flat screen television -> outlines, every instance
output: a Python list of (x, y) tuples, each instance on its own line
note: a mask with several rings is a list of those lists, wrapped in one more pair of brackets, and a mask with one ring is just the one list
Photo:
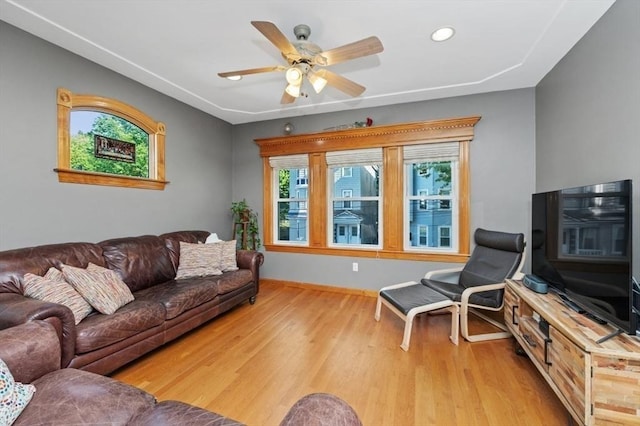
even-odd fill
[(532, 194), (531, 273), (547, 282), (551, 289), (561, 294), (563, 298), (597, 321), (610, 323), (619, 330), (634, 335), (638, 326), (637, 316), (634, 310), (634, 287), (632, 269), (632, 180), (617, 181)]

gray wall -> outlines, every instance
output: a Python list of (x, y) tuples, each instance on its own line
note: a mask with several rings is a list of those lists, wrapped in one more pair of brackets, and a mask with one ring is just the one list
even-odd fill
[(618, 0), (583, 38), (539, 84), (536, 89), (536, 191), (542, 191), (629, 178), (634, 180), (634, 233), (633, 260), (635, 276), (640, 273), (640, 147), (637, 122), (640, 115), (640, 0)]
[[(377, 108), (302, 117), (288, 120), (276, 120), (233, 126), (234, 163), (232, 191), (234, 200), (244, 198), (261, 213), (262, 209), (262, 167), (258, 148), (253, 139), (281, 135), (284, 123), (288, 121), (294, 124), (296, 133), (317, 132), (329, 127), (361, 121), (370, 116), (379, 125), (475, 115), (483, 116), (475, 128), (475, 137), (471, 144), (471, 228), (482, 227), (512, 232), (529, 233), (529, 200), (534, 188), (534, 106), (534, 89), (532, 88)], [(385, 284), (418, 279), (429, 270), (450, 266), (445, 264), (395, 260), (266, 252), (261, 276), (267, 278), (352, 288), (377, 290)], [(351, 262), (359, 262), (359, 272), (352, 272)]]
[[(98, 241), (107, 238), (164, 232), (183, 229), (201, 229), (221, 232), (225, 236), (231, 233), (229, 206), (231, 199), (231, 125), (188, 106), (0, 21), (0, 181), (0, 250), (48, 243), (72, 241)], [(166, 178), (171, 182), (164, 191), (159, 191), (58, 183), (56, 174), (52, 171), (57, 165), (56, 112), (56, 91), (57, 87), (65, 87), (76, 93), (87, 93), (114, 98), (132, 105), (166, 124)]]

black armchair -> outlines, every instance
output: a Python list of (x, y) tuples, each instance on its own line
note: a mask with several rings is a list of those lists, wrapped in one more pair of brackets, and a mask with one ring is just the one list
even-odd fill
[[(451, 341), (457, 345), (459, 329), (465, 339), (472, 342), (509, 337), (511, 335), (503, 324), (479, 312), (478, 309), (483, 310), (498, 311), (502, 309), (505, 283), (506, 279), (521, 278), (525, 255), (525, 242), (523, 233), (509, 233), (479, 229), (474, 234), (476, 246), (466, 264), (459, 268), (434, 271), (427, 273), (420, 283), (412, 281), (385, 287), (379, 291), (376, 308), (375, 319), (379, 321), (382, 305), (386, 306), (405, 321), (405, 330), (401, 348), (408, 351), (413, 319), (418, 314), (447, 308), (452, 314)], [(500, 328), (500, 332), (473, 335), (469, 334), (468, 319), (469, 312)]]

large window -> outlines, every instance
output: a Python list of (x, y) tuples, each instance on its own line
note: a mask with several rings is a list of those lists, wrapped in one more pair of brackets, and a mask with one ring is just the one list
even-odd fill
[(138, 109), (117, 100), (91, 95), (74, 94), (67, 89), (59, 88), (57, 94), (58, 136), (58, 166), (55, 170), (60, 182), (115, 186), (149, 189), (164, 189), (165, 182), (165, 127), (163, 123), (155, 121)]
[[(478, 117), (453, 119), (287, 136), (256, 140), (263, 158), (264, 206), (263, 225), (265, 248), (270, 251), (452, 262), (466, 262), (470, 251), (469, 210), (469, 146)], [(298, 188), (291, 186), (305, 182), (306, 186)]]

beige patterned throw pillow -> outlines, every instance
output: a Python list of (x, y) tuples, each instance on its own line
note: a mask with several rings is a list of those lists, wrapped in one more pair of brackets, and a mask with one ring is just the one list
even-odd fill
[(78, 292), (84, 298), (99, 312), (107, 315), (112, 314), (121, 307), (134, 300), (134, 297), (127, 285), (122, 281), (114, 271), (108, 270), (97, 266), (91, 267), (89, 263), (89, 268), (85, 269), (64, 265), (62, 267), (62, 271), (65, 278)]
[(220, 262), (222, 251), (222, 247), (217, 244), (199, 244), (180, 242), (180, 253), (179, 264), (176, 276), (176, 279), (182, 279), (214, 275), (221, 275)]
[(25, 296), (44, 301), (63, 305), (68, 307), (73, 313), (76, 325), (90, 313), (93, 309), (91, 305), (68, 283), (64, 279), (62, 274), (58, 269), (51, 267), (44, 277), (29, 273), (26, 273), (23, 278), (24, 292)]
[(237, 265), (236, 256), (236, 240), (229, 241), (224, 241), (213, 243), (215, 245), (221, 245), (222, 252), (220, 264), (220, 268), (223, 272), (234, 271), (239, 269)]

